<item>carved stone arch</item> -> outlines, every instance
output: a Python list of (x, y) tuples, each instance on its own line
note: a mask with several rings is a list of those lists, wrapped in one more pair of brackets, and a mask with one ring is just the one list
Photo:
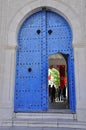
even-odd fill
[(67, 5), (60, 1), (55, 1), (51, 0), (48, 2), (46, 2), (46, 0), (40, 2), (40, 0), (36, 0), (38, 1), (30, 2), (19, 11), (18, 12), (15, 16), (11, 22), (9, 29), (8, 36), (8, 46), (13, 47), (11, 48), (15, 48), (17, 45), (17, 32), (20, 26), (20, 25), (26, 17), (30, 15), (34, 12), (38, 11), (39, 10), (43, 7), (47, 7), (47, 8), (52, 10), (53, 11), (58, 13), (64, 17), (65, 17), (67, 21), (69, 21), (70, 24), (72, 29), (73, 35), (73, 45), (78, 43), (79, 44), (82, 38), (81, 35), (81, 30), (79, 29), (80, 25), (79, 19), (78, 18), (76, 14), (73, 9), (67, 6)]

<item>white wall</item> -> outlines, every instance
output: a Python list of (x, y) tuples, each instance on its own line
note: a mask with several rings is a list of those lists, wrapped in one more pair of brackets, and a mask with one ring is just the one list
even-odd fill
[(73, 32), (73, 43), (75, 55), (74, 62), (75, 60), (75, 72), (76, 90), (77, 110), (77, 112), (76, 110), (78, 120), (86, 120), (86, 104), (85, 99), (86, 85), (85, 81), (86, 67), (86, 19), (85, 15), (86, 11), (86, 0), (0, 0), (0, 62), (0, 111), (0, 118), (3, 119), (11, 119), (13, 115), (13, 105), (14, 105), (13, 101), (14, 97), (15, 69), (15, 55), (17, 43), (16, 41), (17, 31), (19, 27), (21, 22), (29, 15), (40, 7), (45, 6), (49, 7), (50, 9), (59, 13), (66, 18), (69, 22), (72, 28)]

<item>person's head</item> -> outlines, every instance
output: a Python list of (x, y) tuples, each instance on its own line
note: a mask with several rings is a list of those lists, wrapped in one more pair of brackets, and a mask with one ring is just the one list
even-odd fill
[(51, 86), (54, 87), (54, 86), (55, 85)]
[(51, 85), (48, 86), (51, 87)]

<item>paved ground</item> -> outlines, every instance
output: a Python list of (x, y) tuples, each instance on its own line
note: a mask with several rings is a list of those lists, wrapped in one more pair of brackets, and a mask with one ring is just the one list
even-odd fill
[(0, 127), (0, 130), (86, 130), (84, 129), (78, 129), (74, 128), (76, 129), (72, 128), (40, 128), (42, 127), (39, 128), (35, 127), (37, 128), (31, 127)]

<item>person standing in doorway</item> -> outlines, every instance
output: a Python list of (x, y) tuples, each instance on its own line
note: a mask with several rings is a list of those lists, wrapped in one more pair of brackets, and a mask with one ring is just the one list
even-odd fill
[(51, 92), (52, 90), (51, 85), (49, 85), (49, 100), (51, 100)]
[(51, 101), (52, 103), (55, 102), (55, 96), (56, 90), (54, 85), (53, 84), (51, 91)]
[(64, 101), (66, 98), (66, 86), (64, 84), (63, 93)]

